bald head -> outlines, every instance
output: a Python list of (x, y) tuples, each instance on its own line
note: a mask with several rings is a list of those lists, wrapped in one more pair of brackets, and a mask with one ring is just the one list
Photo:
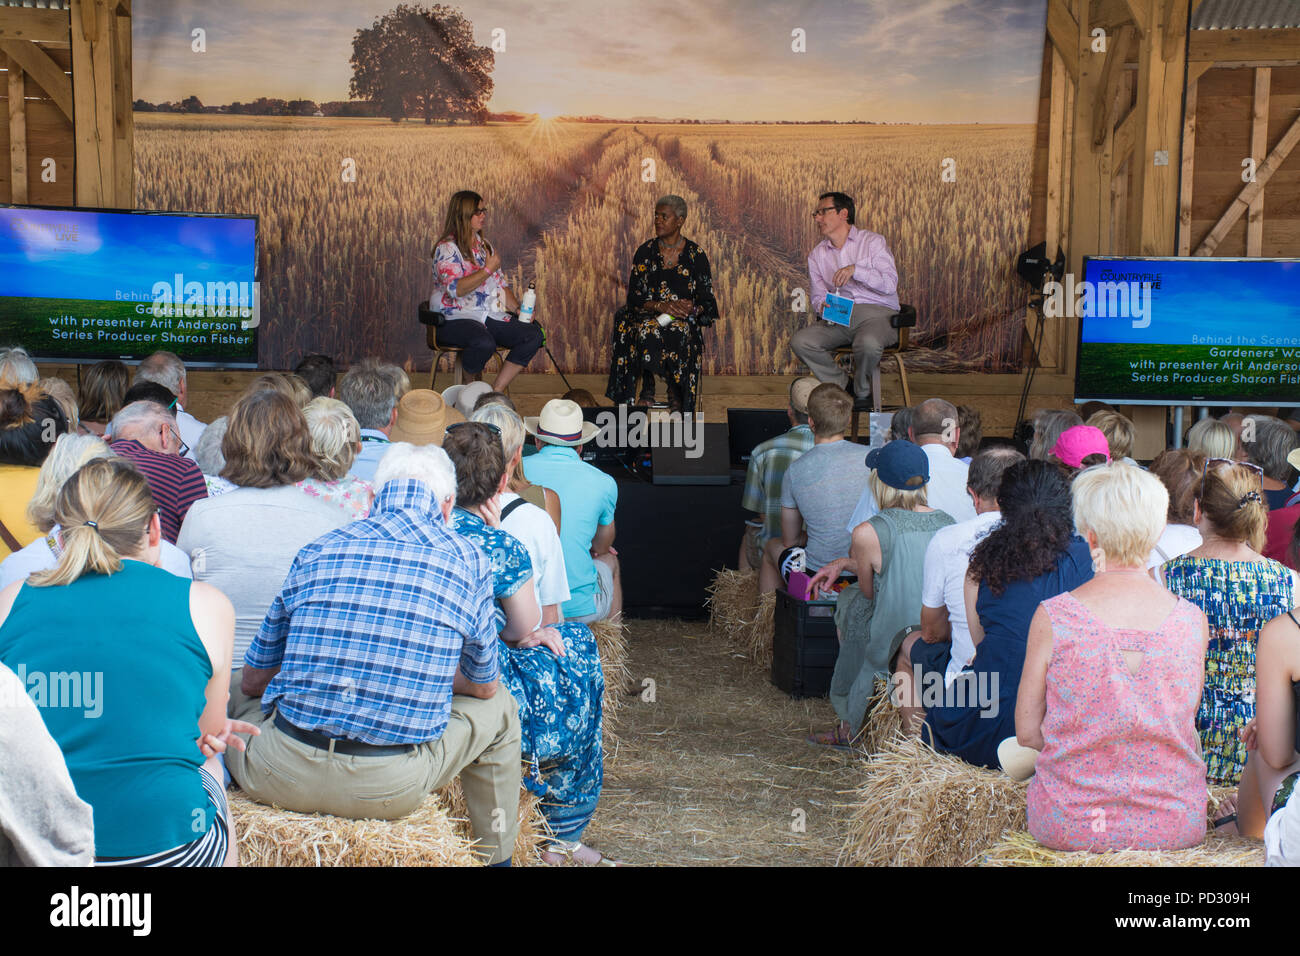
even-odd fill
[(930, 398), (915, 407), (910, 429), (914, 442), (919, 445), (938, 443), (944, 444), (951, 452), (955, 452), (959, 436), (959, 414), (957, 409), (952, 403), (940, 398)]

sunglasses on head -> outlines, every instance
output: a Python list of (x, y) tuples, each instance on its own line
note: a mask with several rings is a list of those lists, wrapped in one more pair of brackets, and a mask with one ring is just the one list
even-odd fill
[(1203, 468), (1201, 489), (1200, 496), (1203, 500), (1205, 492), (1205, 482), (1212, 463), (1222, 463), (1234, 466), (1239, 466), (1247, 468), (1255, 472), (1260, 480), (1262, 490), (1263, 469), (1259, 466), (1249, 462), (1243, 462), (1225, 458), (1216, 457), (1207, 459)]

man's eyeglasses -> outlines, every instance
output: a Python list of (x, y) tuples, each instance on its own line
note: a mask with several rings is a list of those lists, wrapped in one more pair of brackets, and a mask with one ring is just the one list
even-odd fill
[(1200, 494), (1201, 499), (1204, 499), (1205, 489), (1205, 482), (1212, 463), (1220, 463), (1248, 468), (1256, 473), (1260, 480), (1262, 491), (1263, 469), (1259, 466), (1249, 462), (1243, 462), (1225, 458), (1214, 457), (1207, 459), (1203, 468), (1201, 489)]
[(167, 427), (178, 446), (178, 456), (183, 457), (189, 454), (190, 449), (188, 445), (183, 441), (177, 429), (171, 426)]
[(825, 214), (837, 211), (835, 205), (824, 207), (820, 207), (812, 213), (812, 216), (815, 220)]
[(499, 437), (501, 436), (501, 431), (499, 427), (493, 423), (464, 421), (447, 426), (445, 431), (449, 433), (459, 428), (469, 425), (478, 425), (486, 428), (490, 430)]

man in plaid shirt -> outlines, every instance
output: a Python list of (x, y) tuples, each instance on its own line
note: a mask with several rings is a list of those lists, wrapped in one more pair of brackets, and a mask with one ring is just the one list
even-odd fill
[[(789, 398), (788, 414), (792, 428), (787, 432), (761, 443), (754, 448), (747, 471), (741, 507), (760, 514), (759, 522), (749, 522), (741, 545), (740, 568), (761, 569), (763, 551), (770, 540), (782, 537), (780, 496), (784, 475), (791, 464), (814, 445), (815, 439), (808, 425), (808, 396), (820, 383), (815, 377), (805, 376), (792, 382)], [(771, 590), (777, 586), (778, 581), (766, 589)]]
[(500, 688), (491, 570), (487, 556), (448, 526), (456, 489), (453, 465), (440, 447), (396, 443), (387, 451), (376, 472), (377, 493), (370, 516), (324, 535), (299, 552), (244, 661), (239, 718), (261, 724), (261, 735), (248, 738), (246, 752), (226, 751), (230, 774), (253, 800), (301, 812), (321, 812), (348, 818), (398, 818), (415, 810), (429, 793), (460, 777), (475, 835), (492, 864), (508, 863), (516, 837), (521, 773), (520, 729), (513, 695)]

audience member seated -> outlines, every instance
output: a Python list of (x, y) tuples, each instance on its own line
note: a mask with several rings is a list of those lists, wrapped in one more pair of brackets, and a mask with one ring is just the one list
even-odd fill
[(758, 570), (763, 566), (762, 556), (769, 542), (782, 538), (782, 507), (780, 498), (784, 477), (790, 465), (813, 446), (815, 440), (808, 422), (808, 397), (820, 384), (815, 377), (805, 376), (795, 380), (790, 387), (787, 414), (791, 428), (786, 432), (760, 443), (752, 451), (747, 470), (741, 507), (759, 515), (757, 522), (749, 522), (740, 547), (739, 568)]
[(549, 862), (560, 863), (567, 856), (584, 863), (601, 864), (602, 855), (581, 843), (583, 833), (597, 806), (603, 775), (602, 728), (603, 673), (595, 639), (587, 625), (571, 623), (545, 627), (533, 582), (533, 571), (526, 547), (500, 527), (500, 495), (507, 486), (508, 476), (500, 436), (485, 423), (472, 422), (455, 425), (442, 444), (455, 468), (457, 484), (455, 530), (491, 557), (493, 593), (497, 603), (495, 621), (503, 646), (499, 647), (501, 678), (518, 705), (522, 755), (529, 765), (524, 784), (541, 799), (541, 809), (555, 837)]
[(167, 351), (157, 351), (142, 361), (136, 370), (133, 384), (144, 382), (155, 382), (167, 388), (175, 398), (175, 415), (178, 430), (183, 441), (190, 450), (188, 457), (193, 458), (193, 452), (206, 426), (184, 410), (188, 397), (186, 368), (183, 361), (174, 353)]
[(39, 380), (37, 388), (56, 402), (63, 413), (67, 424), (67, 431), (75, 434), (80, 432), (79, 411), (75, 394), (69, 384), (61, 378), (55, 377), (46, 377)]
[(902, 439), (911, 440), (911, 434), (910, 430), (915, 410), (913, 406), (905, 406), (897, 409), (890, 414), (890, 426), (885, 436), (885, 440), (889, 441)]
[[(92, 435), (76, 435), (69, 433), (59, 437), (40, 468), (34, 493), (28, 505), (27, 518), (42, 534), (22, 549), (0, 562), (0, 588), (25, 579), (31, 573), (54, 568), (64, 549), (61, 529), (55, 520), (54, 513), (58, 493), (69, 478), (90, 460), (113, 457), (112, 451), (104, 441)], [(159, 568), (185, 578), (191, 578), (189, 557), (175, 546), (163, 540), (160, 544)]]
[[(943, 399), (932, 398), (910, 409), (906, 433), (899, 433), (898, 412), (890, 426), (894, 440), (906, 438), (921, 447), (929, 461), (930, 481), (927, 487), (929, 507), (946, 512), (957, 522), (970, 520), (975, 514), (967, 493), (968, 465), (954, 457), (961, 439), (958, 408)], [(847, 530), (851, 532), (877, 512), (877, 505), (869, 486), (861, 495), (854, 510)]]
[(964, 405), (957, 406), (960, 438), (953, 456), (968, 466), (979, 450), (983, 441), (982, 420), (980, 412), (975, 408)]
[[(303, 413), (285, 394), (265, 389), (243, 393), (232, 408), (223, 444), (225, 463), (221, 476), (235, 487), (222, 495), (197, 501), (186, 516), (177, 544), (190, 555), (195, 580), (208, 582), (230, 597), (235, 607), (234, 657), (231, 674), (238, 674), (243, 656), (253, 641), (299, 549), (351, 519), (341, 508), (302, 493), (295, 485), (315, 472), (318, 465), (311, 452), (311, 439)], [(238, 705), (238, 680), (232, 682), (232, 714)]]
[(79, 396), (79, 408), (80, 426), (82, 433), (104, 437), (106, 428), (114, 415), (123, 405), (123, 400), (129, 386), (129, 370), (124, 363), (114, 360), (97, 362), (82, 373)]
[(314, 468), (310, 476), (298, 482), (298, 488), (308, 495), (341, 508), (348, 520), (367, 517), (375, 491), (369, 482), (348, 473), (361, 446), (359, 424), (347, 405), (333, 398), (316, 397), (303, 410), (309, 432)]
[(407, 392), (398, 399), (395, 422), (390, 433), (391, 441), (420, 445), (429, 444), (440, 445), (448, 427), (453, 424), (465, 421), (465, 417), (455, 408), (448, 405), (439, 393), (428, 389), (415, 389)]
[(953, 754), (973, 764), (998, 769), (998, 744), (1015, 734), (1015, 709), (1031, 620), (1041, 601), (1075, 588), (1093, 578), (1089, 545), (1073, 531), (1070, 486), (1056, 465), (1036, 458), (1008, 466), (996, 497), (1003, 520), (972, 550), (965, 588), (968, 629), (976, 650), (974, 662), (961, 672), (938, 706), (927, 706), (921, 735), (938, 750)]
[(927, 548), (935, 532), (954, 523), (949, 514), (926, 506), (930, 462), (922, 449), (909, 441), (896, 440), (870, 452), (866, 457), (874, 499), (882, 505), (881, 510), (853, 531), (850, 559), (834, 561), (813, 578), (812, 591), (829, 586), (846, 570), (857, 575), (857, 582), (839, 593), (835, 618), (840, 647), (830, 687), (830, 700), (841, 721), (830, 737), (814, 735), (813, 742), (844, 746), (862, 725), (878, 677), (888, 677), (908, 628), (919, 625), (923, 565)]
[(1247, 755), (1236, 804), (1236, 828), (1239, 833), (1257, 839), (1263, 838), (1265, 826), (1271, 816), (1288, 803), (1300, 776), (1300, 606), (1271, 619), (1261, 630), (1256, 651), (1256, 715), (1241, 731), (1242, 742)]
[[(1300, 526), (1300, 496), (1296, 496), (1286, 507), (1270, 510), (1266, 532), (1266, 544), (1263, 552), (1264, 556), (1276, 560), (1294, 570), (1300, 568), (1300, 553), (1294, 545), (1296, 540), (1295, 535)], [(1300, 470), (1300, 448), (1288, 455), (1288, 460), (1293, 467)]]
[(575, 388), (568, 391), (561, 397), (566, 400), (573, 401), (581, 407), (585, 409), (600, 408), (601, 404), (587, 389)]
[(1237, 733), (1255, 717), (1255, 648), (1260, 627), (1295, 604), (1294, 572), (1258, 553), (1264, 544), (1268, 513), (1261, 487), (1259, 466), (1207, 458), (1196, 495), (1194, 517), (1203, 541), (1201, 546), (1156, 568), (1157, 577), (1174, 593), (1199, 606), (1209, 619), (1210, 641), (1206, 659), (1205, 685), (1196, 723), (1210, 784), (1237, 785), (1245, 764), (1246, 750)]
[(294, 373), (272, 371), (261, 374), (246, 386), (245, 393), (267, 389), (280, 392), (291, 398), (299, 408), (304, 408), (314, 397), (310, 388), (304, 380)]
[(36, 366), (25, 349), (21, 347), (0, 347), (0, 390), (22, 389), (37, 383), (40, 377)]
[[(522, 464), (522, 452), (526, 434), (523, 430), (523, 420), (511, 409), (497, 402), (483, 406), (484, 413), (481, 417), (477, 410), (473, 414), (473, 420), (482, 421), (502, 430), (502, 437), (507, 457), (507, 470), (509, 477), (508, 491), (545, 512), (550, 517), (557, 533), (562, 529), (562, 505), (558, 494), (552, 489), (530, 482), (525, 475)], [(516, 422), (520, 423), (517, 434), (510, 428), (512, 435), (518, 439), (518, 443), (505, 442), (505, 430)]]
[(571, 596), (562, 609), (565, 619), (589, 624), (600, 620), (621, 621), (622, 591), (618, 557), (614, 549), (617, 490), (615, 479), (580, 459), (583, 446), (597, 435), (597, 426), (583, 420), (581, 408), (572, 402), (557, 398), (546, 403), (540, 416), (524, 419), (526, 432), (534, 437), (538, 451), (523, 464), (527, 480), (544, 485), (559, 496), (563, 517), (560, 534)]
[(194, 452), (194, 458), (204, 476), (210, 498), (234, 489), (234, 485), (219, 475), (225, 466), (225, 459), (221, 449), (228, 426), (228, 416), (222, 415), (207, 425)]
[(50, 735), (23, 679), (0, 663), (0, 714), (0, 765), (5, 771), (0, 777), (0, 867), (88, 867), (94, 864), (94, 831), (91, 806), (78, 797), (60, 748)]
[(499, 656), (490, 558), (449, 527), (457, 485), (450, 461), (439, 447), (395, 443), (388, 449), (376, 472), (377, 495), (370, 515), (320, 537), (301, 550), (244, 660), (240, 716), (261, 725), (262, 735), (250, 741), (246, 753), (228, 752), (225, 760), (234, 779), (252, 799), (301, 813), (321, 812), (353, 819), (396, 819), (413, 812), (430, 793), (460, 778), (474, 834), (492, 864), (508, 863), (516, 837), (521, 776), (520, 727), (512, 694), (498, 691)]
[(759, 579), (759, 593), (776, 590), (782, 583), (782, 554), (785, 549), (800, 547), (804, 548), (806, 569), (810, 574), (849, 552), (851, 537), (846, 529), (853, 504), (867, 487), (869, 471), (863, 464), (863, 447), (844, 438), (850, 423), (853, 400), (845, 390), (832, 383), (821, 383), (808, 396), (809, 427), (814, 435), (814, 446), (786, 468), (781, 488), (782, 536), (767, 543)]
[[(528, 550), (533, 569), (544, 626), (562, 621), (561, 606), (571, 598), (566, 572), (558, 522), (544, 510), (514, 491), (514, 479), (522, 474), (520, 454), (526, 435), (522, 419), (511, 409), (496, 403), (484, 406), (475, 412), (473, 420), (498, 429), (508, 472), (512, 482), (500, 496), (501, 527), (523, 543)], [(560, 498), (547, 488), (548, 501), (553, 496), (558, 517)], [(534, 484), (527, 488), (540, 488)]]
[(294, 374), (306, 383), (314, 398), (326, 397), (334, 399), (337, 374), (333, 360), (329, 357), (321, 354), (308, 354), (294, 369)]
[(1168, 495), (1169, 502), (1165, 526), (1148, 559), (1147, 568), (1151, 569), (1171, 559), (1189, 553), (1202, 545), (1202, 539), (1195, 520), (1195, 497), (1205, 465), (1206, 456), (1184, 449), (1166, 449), (1152, 463), (1150, 471), (1163, 483)]
[(453, 408), (463, 416), (463, 420), (469, 420), (479, 399), (483, 396), (493, 392), (492, 388), (488, 383), (481, 381), (475, 381), (457, 385), (453, 385), (442, 391), (442, 398), (448, 407)]
[(57, 403), (32, 385), (21, 389), (0, 389), (0, 559), (18, 551), (41, 536), (41, 531), (28, 520), (27, 507), (35, 491), (41, 465), (50, 451), (54, 440), (67, 431), (67, 423)]
[[(1288, 457), (1300, 443), (1300, 436), (1281, 420), (1270, 416), (1251, 415), (1246, 417), (1242, 435), (1242, 443), (1248, 460), (1261, 468), (1263, 475), (1262, 484), (1265, 501), (1269, 509), (1279, 509), (1285, 507), (1294, 493), (1292, 489), (1296, 481), (1297, 471), (1288, 461)], [(1250, 436), (1250, 426), (1253, 422), (1254, 434)]]
[(1056, 464), (1061, 468), (1067, 480), (1071, 480), (1084, 469), (1108, 463), (1110, 459), (1109, 444), (1104, 433), (1092, 426), (1078, 425), (1067, 429), (1061, 433), (1048, 455), (1047, 460)]
[(1130, 419), (1117, 411), (1109, 410), (1100, 410), (1088, 417), (1085, 424), (1098, 429), (1103, 433), (1108, 446), (1109, 461), (1123, 461), (1133, 465), (1137, 464), (1131, 457), (1135, 436), (1134, 424)]
[(1035, 415), (1033, 421), (1034, 426), (1033, 437), (1028, 450), (1028, 457), (1032, 460), (1047, 460), (1061, 434), (1069, 428), (1083, 424), (1082, 418), (1073, 411), (1065, 409), (1041, 409)]
[(217, 589), (168, 574), (157, 567), (161, 531), (155, 503), (143, 476), (124, 461), (95, 459), (71, 477), (59, 493), (54, 517), (63, 530), (64, 550), (56, 567), (0, 590), (0, 662), (19, 673), (70, 673), (83, 675), (81, 699), (69, 707), (64, 699), (41, 708), (45, 724), (62, 751), (77, 794), (92, 806), (96, 863), (117, 866), (233, 866), (237, 857), (218, 757), (235, 730), (255, 730), (225, 718), (234, 614), (228, 601)]
[(1238, 433), (1222, 420), (1207, 417), (1196, 422), (1187, 433), (1187, 451), (1204, 457), (1237, 460), (1244, 458), (1244, 452), (1238, 439)]
[(1161, 531), (1169, 497), (1159, 480), (1134, 466), (1121, 462), (1080, 475), (1072, 487), (1075, 526), (1092, 550), (1096, 574), (1084, 584), (1042, 602), (1031, 623), (1014, 715), (1018, 745), (1039, 751), (1027, 794), (1028, 831), (1043, 845), (1062, 851), (1173, 850), (1199, 845), (1206, 832), (1207, 791), (1194, 717), (1200, 702), (1209, 632), (1206, 617), (1195, 605), (1166, 591), (1146, 573), (1145, 562)]
[(1011, 447), (997, 447), (978, 453), (970, 463), (968, 489), (977, 517), (937, 530), (927, 546), (923, 566), (920, 617), (921, 630), (907, 637), (901, 644), (895, 676), (896, 700), (903, 712), (905, 726), (915, 730), (924, 709), (914, 696), (914, 676), (929, 672), (944, 673), (944, 685), (949, 688), (976, 655), (966, 616), (965, 586), (971, 551), (1002, 519), (996, 500), (1003, 476), (1011, 465), (1026, 460), (1023, 454)]
[[(512, 399), (504, 393), (496, 391), (489, 391), (480, 395), (475, 402), (474, 407), (474, 412), (488, 404), (501, 404), (518, 413), (518, 409)], [(526, 450), (536, 451), (535, 447), (530, 447)]]
[(376, 467), (390, 444), (390, 434), (397, 418), (397, 401), (393, 384), (388, 376), (373, 367), (358, 365), (343, 375), (338, 384), (338, 396), (352, 411), (360, 427), (361, 450), (357, 453), (350, 470), (350, 475), (374, 483)]
[(181, 440), (174, 419), (163, 406), (151, 401), (138, 401), (124, 406), (110, 423), (113, 437), (111, 448), (114, 454), (129, 459), (148, 481), (154, 500), (158, 503), (164, 539), (174, 544), (191, 506), (197, 501), (207, 497), (207, 488), (203, 475), (194, 461), (180, 457)]

